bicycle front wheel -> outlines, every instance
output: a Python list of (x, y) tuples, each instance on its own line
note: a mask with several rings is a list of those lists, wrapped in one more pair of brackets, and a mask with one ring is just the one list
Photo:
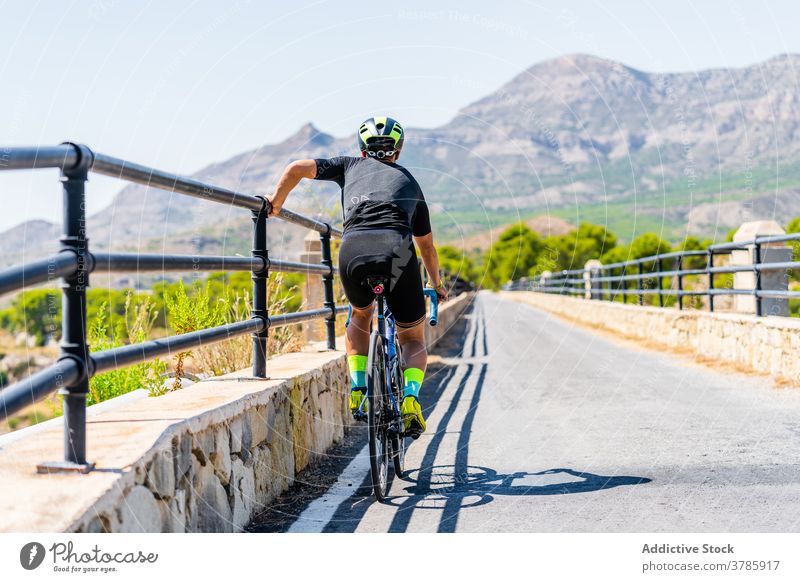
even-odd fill
[(369, 445), (371, 477), (374, 493), (378, 501), (383, 502), (388, 492), (389, 450), (389, 440), (387, 418), (387, 395), (385, 354), (383, 346), (383, 339), (377, 331), (373, 331), (370, 338), (367, 367), (368, 419)]
[[(392, 449), (391, 454), (393, 461), (395, 475), (399, 478), (403, 478), (404, 468), (405, 444), (405, 438), (401, 436), (403, 429), (403, 423), (402, 418), (397, 418), (397, 430), (391, 438)], [(398, 408), (401, 406), (403, 394), (403, 377), (400, 365), (400, 357), (398, 356), (394, 363), (392, 370), (392, 389)]]

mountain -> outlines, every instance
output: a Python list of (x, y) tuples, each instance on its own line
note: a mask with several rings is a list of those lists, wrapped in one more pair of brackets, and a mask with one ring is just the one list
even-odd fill
[[(439, 240), (492, 240), (483, 234), (501, 225), (543, 214), (575, 224), (585, 220), (607, 225), (625, 240), (649, 230), (674, 239), (687, 234), (712, 235), (737, 225), (743, 216), (774, 218), (783, 224), (800, 211), (800, 141), (798, 137), (798, 77), (800, 55), (780, 55), (752, 66), (684, 73), (649, 73), (594, 56), (574, 54), (542, 62), (527, 69), (494, 92), (460, 110), (449, 123), (434, 129), (409, 128), (401, 163), (411, 169), (426, 191)], [(88, 231), (94, 249), (249, 253), (249, 218), (245, 212), (224, 209), (203, 201), (132, 185), (123, 189), (110, 206), (88, 219)], [(192, 176), (253, 194), (269, 192), (280, 169), (293, 158), (357, 154), (354, 137), (335, 138), (308, 124), (282, 143), (267, 145), (201, 169)], [(23, 244), (28, 257), (56, 247), (55, 237), (44, 237), (54, 227), (38, 221), (3, 232), (0, 260), (16, 263)], [(304, 182), (287, 206), (325, 218), (339, 219), (338, 188), (330, 183)], [(306, 231), (277, 221), (270, 221), (271, 255), (296, 259)]]

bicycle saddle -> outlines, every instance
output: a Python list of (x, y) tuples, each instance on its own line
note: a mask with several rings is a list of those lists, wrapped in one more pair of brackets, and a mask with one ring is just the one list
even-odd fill
[(367, 286), (377, 295), (382, 294), (387, 287), (389, 282), (389, 277), (382, 275), (368, 275), (362, 280), (362, 284)]

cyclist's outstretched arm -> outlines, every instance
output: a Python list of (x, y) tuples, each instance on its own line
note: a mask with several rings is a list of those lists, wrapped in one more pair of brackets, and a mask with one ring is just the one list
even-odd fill
[(284, 170), (278, 182), (274, 192), (268, 199), (272, 206), (270, 216), (276, 216), (279, 212), (290, 192), (295, 188), (302, 178), (315, 179), (317, 172), (317, 165), (315, 159), (301, 159), (290, 163)]
[(442, 301), (447, 300), (447, 292), (442, 283), (439, 270), (439, 265), (438, 254), (434, 245), (432, 231), (427, 234), (422, 236), (415, 236), (414, 240), (420, 253), (421, 258), (433, 287), (437, 290), (437, 294)]

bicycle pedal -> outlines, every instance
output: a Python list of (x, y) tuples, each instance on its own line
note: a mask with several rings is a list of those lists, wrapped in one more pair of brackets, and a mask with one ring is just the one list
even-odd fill
[(408, 430), (401, 434), (404, 437), (409, 437), (413, 439), (413, 440), (417, 440), (420, 436), (422, 433), (422, 431), (418, 429), (414, 428), (411, 428)]

